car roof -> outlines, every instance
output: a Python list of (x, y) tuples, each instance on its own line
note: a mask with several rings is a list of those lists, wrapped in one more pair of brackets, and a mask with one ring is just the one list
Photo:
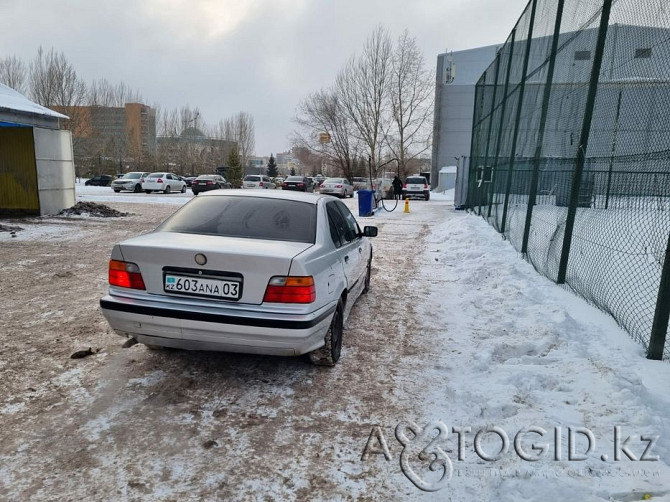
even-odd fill
[(275, 191), (271, 190), (253, 191), (241, 189), (233, 189), (219, 192), (217, 191), (212, 191), (201, 194), (208, 197), (215, 196), (233, 196), (257, 198), (265, 198), (287, 200), (306, 202), (314, 204), (317, 204), (320, 199), (325, 199), (332, 200), (332, 198), (326, 195), (279, 190)]

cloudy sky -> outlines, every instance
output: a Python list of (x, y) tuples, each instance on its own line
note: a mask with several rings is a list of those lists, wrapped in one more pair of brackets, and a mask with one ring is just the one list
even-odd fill
[(15, 55), (27, 62), (34, 57), (39, 46), (61, 50), (85, 81), (106, 77), (112, 83), (124, 82), (142, 93), (149, 105), (157, 103), (168, 109), (186, 105), (199, 107), (205, 122), (212, 124), (239, 111), (252, 113), (256, 126), (256, 155), (287, 150), (297, 103), (307, 94), (332, 84), (338, 71), (351, 56), (360, 50), (366, 38), (377, 25), (385, 26), (395, 38), (406, 28), (417, 40), (431, 69), (435, 67), (437, 55), (448, 50), (459, 50), (503, 42), (526, 5), (527, 0), (120, 0), (109, 1), (88, 0), (0, 0), (0, 57)]

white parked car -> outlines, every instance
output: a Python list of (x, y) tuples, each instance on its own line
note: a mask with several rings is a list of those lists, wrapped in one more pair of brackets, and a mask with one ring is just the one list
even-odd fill
[(281, 355), (309, 354), (315, 364), (334, 365), (340, 357), (343, 327), (355, 302), (370, 286), (372, 247), (368, 237), (377, 236), (377, 227), (366, 227), (361, 231), (353, 215), (341, 201), (330, 197), (286, 191), (217, 190), (204, 193), (186, 204), (151, 233), (124, 241), (114, 246), (109, 264), (109, 293), (100, 302), (103, 314), (116, 332), (148, 345), (200, 350), (213, 350)]
[(137, 193), (142, 192), (142, 183), (144, 182), (144, 178), (150, 174), (149, 172), (127, 172), (122, 177), (112, 181), (111, 188), (117, 193), (123, 190), (131, 191)]
[(152, 173), (145, 177), (141, 188), (148, 194), (154, 191), (161, 191), (166, 194), (172, 192), (177, 192), (186, 193), (186, 182), (178, 177), (176, 174), (163, 172), (155, 172), (157, 173)]
[(413, 175), (406, 178), (402, 191), (402, 198), (417, 197), (424, 198), (427, 202), (430, 198), (430, 187), (425, 176)]
[(326, 178), (321, 185), (319, 189), (322, 194), (334, 195), (345, 198), (349, 196), (353, 197), (354, 191), (353, 185), (345, 178)]
[(244, 177), (241, 188), (248, 189), (254, 189), (258, 188), (263, 189), (275, 189), (276, 187), (275, 183), (268, 176), (260, 175), (248, 175)]

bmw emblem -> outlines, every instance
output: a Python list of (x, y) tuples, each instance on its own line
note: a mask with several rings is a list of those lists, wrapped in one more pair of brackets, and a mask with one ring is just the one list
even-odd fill
[(197, 253), (194, 258), (196, 263), (199, 265), (203, 266), (204, 265), (207, 263), (207, 259), (205, 255), (200, 253)]

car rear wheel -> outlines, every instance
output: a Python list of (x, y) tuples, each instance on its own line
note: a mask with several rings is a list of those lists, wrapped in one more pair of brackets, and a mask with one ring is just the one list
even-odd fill
[(181, 189), (181, 193), (186, 193), (186, 187), (184, 184)]
[(164, 194), (169, 194), (171, 190), (171, 189), (170, 185), (167, 185), (164, 190)]
[(424, 196), (426, 201), (428, 201), (430, 199), (430, 195), (428, 194), (427, 194)]
[(340, 358), (342, 345), (343, 321), (344, 304), (341, 298), (338, 303), (329, 328), (325, 338), (325, 345), (309, 354), (311, 360), (315, 365), (324, 366), (334, 366)]
[(116, 193), (118, 193), (122, 190), (118, 189), (114, 189), (112, 190)]
[(146, 195), (147, 194), (149, 194), (153, 191), (149, 190), (145, 190)]
[(139, 193), (143, 190), (142, 189), (140, 184), (136, 184), (134, 188), (134, 193)]

